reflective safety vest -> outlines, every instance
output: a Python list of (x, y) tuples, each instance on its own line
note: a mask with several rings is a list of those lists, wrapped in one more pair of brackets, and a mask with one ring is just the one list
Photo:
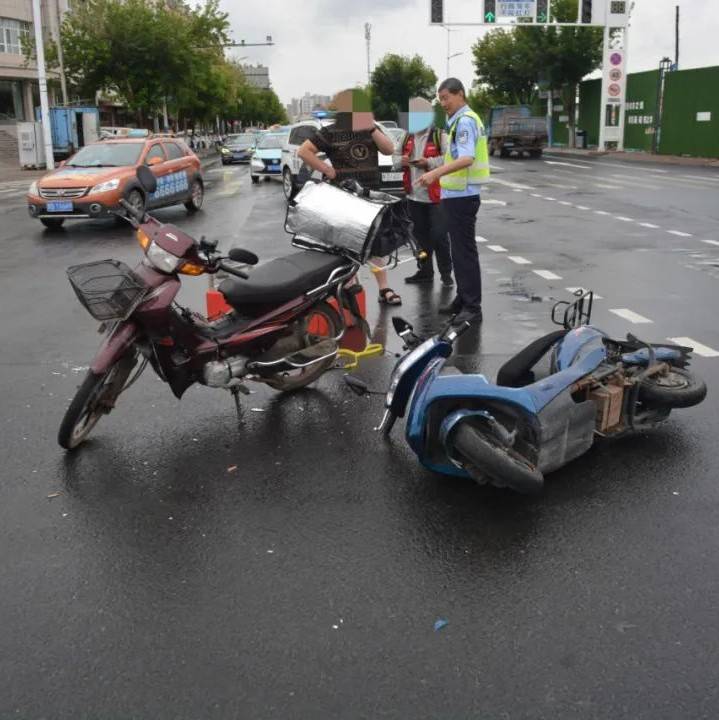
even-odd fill
[(460, 117), (471, 117), (475, 122), (479, 131), (475, 149), (475, 156), (472, 165), (440, 177), (440, 184), (442, 188), (450, 190), (465, 190), (469, 184), (474, 185), (486, 183), (490, 176), (489, 160), (487, 139), (481, 119), (474, 111), (468, 109), (458, 117), (450, 128), (447, 149), (444, 159), (445, 165), (455, 161), (451, 153), (451, 147), (455, 137)]
[[(441, 157), (441, 133), (437, 128), (433, 128), (428, 136), (425, 146), (423, 156), (425, 158)], [(440, 201), (440, 184), (438, 180), (437, 182), (431, 184), (427, 189), (430, 202), (437, 203)], [(415, 136), (410, 133), (407, 137), (406, 141), (401, 154), (411, 156), (414, 150)], [(403, 178), (403, 182), (406, 194), (410, 195), (413, 189), (412, 187), (410, 167), (404, 169)]]

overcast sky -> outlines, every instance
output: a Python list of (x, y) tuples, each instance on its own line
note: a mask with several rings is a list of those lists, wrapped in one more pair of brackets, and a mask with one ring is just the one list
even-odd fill
[[(235, 57), (248, 56), (244, 61), (269, 65), (271, 83), (284, 104), (308, 92), (330, 95), (343, 88), (366, 82), (367, 70), (364, 22), (372, 23), (371, 64), (389, 52), (411, 55), (418, 52), (434, 70), (440, 80), (446, 76), (447, 56), (447, 30), (428, 26), (429, 0), (253, 0), (222, 0), (224, 10), (229, 12), (234, 40), (249, 42), (264, 41), (266, 35), (272, 35), (275, 46), (232, 50)], [(654, 69), (663, 55), (674, 56), (674, 8), (679, 3), (681, 15), (680, 42), (680, 68), (719, 65), (719, 0), (636, 0), (629, 36), (629, 71)], [(470, 48), (474, 41), (488, 31), (484, 28), (464, 28), (450, 33), (451, 53), (464, 52), (450, 61), (451, 74), (469, 85), (474, 77)], [(479, 0), (445, 0), (449, 21), (471, 19), (478, 13)]]

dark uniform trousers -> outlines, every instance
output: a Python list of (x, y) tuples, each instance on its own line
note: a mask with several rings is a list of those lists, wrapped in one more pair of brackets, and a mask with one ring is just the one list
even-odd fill
[(422, 275), (433, 276), (432, 256), (436, 255), (437, 266), (441, 276), (451, 276), (452, 270), (452, 261), (450, 251), (450, 245), (447, 233), (447, 228), (441, 203), (422, 202), (408, 199), (407, 203), (409, 214), (413, 224), (413, 234), (420, 249), (427, 253), (428, 258), (419, 264), (419, 271)]
[(441, 199), (441, 203), (450, 237), (452, 260), (457, 287), (457, 294), (462, 303), (462, 308), (474, 312), (481, 310), (482, 290), (479, 257), (475, 235), (476, 216), (480, 206), (480, 196)]

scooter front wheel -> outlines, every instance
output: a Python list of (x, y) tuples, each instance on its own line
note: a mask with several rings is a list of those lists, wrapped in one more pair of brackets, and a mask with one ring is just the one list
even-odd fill
[(653, 406), (668, 408), (688, 408), (699, 404), (706, 398), (707, 388), (705, 382), (694, 375), (690, 371), (672, 366), (667, 373), (655, 375), (642, 380), (639, 390), (639, 399)]
[(58, 434), (58, 444), (67, 450), (74, 450), (85, 441), (96, 424), (104, 414), (109, 414), (114, 407), (115, 401), (122, 390), (136, 362), (136, 354), (130, 353), (119, 360), (103, 373), (95, 373), (90, 369), (77, 391), (61, 423)]
[(543, 475), (538, 468), (531, 465), (516, 453), (490, 441), (477, 429), (467, 422), (461, 422), (452, 434), (451, 441), (455, 453), (465, 470), (475, 479), (482, 482), (488, 481), (493, 485), (509, 488), (523, 494), (536, 494), (542, 490), (544, 481)]

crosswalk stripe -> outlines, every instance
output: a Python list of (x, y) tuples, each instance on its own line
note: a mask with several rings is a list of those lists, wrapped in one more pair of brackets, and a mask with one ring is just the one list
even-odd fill
[[(568, 287), (564, 289), (574, 295), (579, 293), (582, 294), (588, 292), (588, 288), (576, 287)], [(604, 298), (597, 293), (593, 293), (593, 300), (600, 300)]]
[(534, 269), (533, 272), (544, 279), (549, 280), (560, 280), (563, 278), (556, 274), (551, 271), (545, 270), (538, 270)]
[(652, 324), (653, 321), (631, 310), (624, 308), (619, 308), (615, 309), (610, 309), (610, 312), (634, 324)]
[(500, 245), (488, 245), (487, 247), (494, 252), (502, 253), (507, 252), (508, 252), (507, 249)]
[(531, 263), (533, 262), (521, 256), (508, 256), (508, 259), (516, 264), (523, 265), (533, 264)]

